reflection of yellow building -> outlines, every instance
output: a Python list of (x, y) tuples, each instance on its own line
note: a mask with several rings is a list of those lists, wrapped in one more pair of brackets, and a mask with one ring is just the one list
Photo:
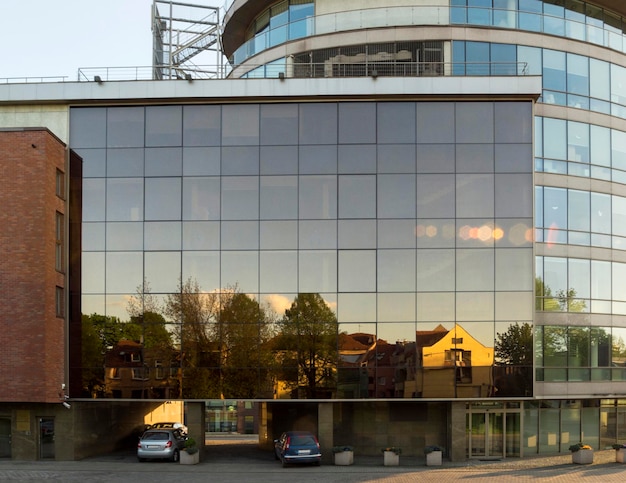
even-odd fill
[(408, 370), (407, 379), (404, 383), (404, 397), (437, 398), (441, 397), (450, 398), (489, 397), (493, 392), (492, 369), (494, 361), (494, 348), (485, 346), (473, 337), (460, 325), (456, 324), (454, 330), (448, 330), (441, 325), (430, 331), (416, 331), (415, 360), (416, 366), (414, 376)]

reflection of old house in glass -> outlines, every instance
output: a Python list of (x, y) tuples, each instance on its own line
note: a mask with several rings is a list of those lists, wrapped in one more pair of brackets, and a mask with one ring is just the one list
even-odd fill
[(167, 399), (180, 397), (179, 369), (178, 364), (172, 362), (172, 356), (163, 352), (144, 348), (142, 343), (128, 340), (121, 340), (107, 352), (105, 358), (105, 391), (108, 397), (145, 399), (150, 398), (163, 398)]
[(483, 345), (457, 324), (454, 330), (448, 330), (441, 325), (430, 331), (416, 331), (416, 371), (414, 380), (407, 379), (404, 385), (404, 397), (422, 397), (426, 398), (445, 397), (486, 397), (491, 395), (493, 389), (492, 370), (494, 359), (494, 349)]

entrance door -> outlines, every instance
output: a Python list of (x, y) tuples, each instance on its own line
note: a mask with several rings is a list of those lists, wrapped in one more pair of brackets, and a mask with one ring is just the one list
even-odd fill
[(0, 458), (11, 458), (11, 418), (0, 418)]
[(468, 420), (469, 425), (468, 430), (468, 446), (469, 456), (475, 458), (496, 458), (504, 456), (504, 412), (487, 412), (485, 413), (470, 413)]
[(39, 418), (39, 432), (40, 436), (39, 441), (39, 459), (55, 459), (55, 437), (54, 418)]

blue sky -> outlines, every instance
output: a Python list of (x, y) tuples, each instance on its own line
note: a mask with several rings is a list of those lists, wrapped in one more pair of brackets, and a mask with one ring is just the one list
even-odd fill
[[(3, 24), (0, 30), (1, 59), (0, 68), (0, 79), (19, 77), (54, 77), (67, 76), (69, 80), (76, 80), (79, 68), (102, 67), (151, 66), (152, 53), (151, 10), (152, 0), (0, 0), (0, 16)], [(194, 0), (190, 3), (202, 3), (203, 0)]]

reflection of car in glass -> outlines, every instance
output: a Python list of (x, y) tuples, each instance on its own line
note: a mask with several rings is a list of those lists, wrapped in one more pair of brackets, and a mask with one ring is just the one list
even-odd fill
[(179, 429), (148, 429), (141, 437), (137, 446), (137, 457), (139, 461), (144, 461), (147, 459), (168, 459), (175, 462), (179, 462), (180, 451), (184, 446), (186, 438)]
[(319, 466), (321, 462), (321, 453), (319, 444), (316, 436), (309, 432), (303, 431), (289, 431), (282, 434), (280, 438), (274, 441), (274, 450), (275, 458), (281, 461), (284, 468), (288, 464), (303, 463), (314, 464)]

